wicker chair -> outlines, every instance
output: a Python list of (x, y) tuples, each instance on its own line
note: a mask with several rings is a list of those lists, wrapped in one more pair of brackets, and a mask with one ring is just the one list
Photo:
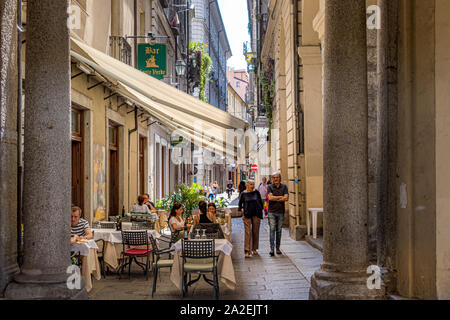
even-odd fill
[[(188, 293), (188, 287), (199, 280), (202, 275), (206, 282), (213, 286), (215, 294), (215, 298), (218, 299), (219, 295), (219, 286), (217, 266), (218, 255), (215, 255), (215, 239), (207, 240), (186, 240), (182, 239), (182, 250), (181, 254), (182, 262), (182, 298)], [(191, 275), (193, 273), (199, 274), (198, 278), (191, 281), (187, 282), (187, 274)], [(187, 259), (194, 260), (205, 259), (208, 261), (197, 263), (187, 260)], [(207, 279), (206, 276), (207, 273), (213, 273), (213, 280)]]
[[(149, 262), (150, 255), (154, 249), (149, 247), (149, 241), (148, 234), (147, 230), (131, 231), (126, 231), (122, 230), (123, 256), (122, 264), (119, 270), (119, 278), (121, 278), (121, 274), (125, 266), (128, 265), (128, 274), (131, 279), (131, 264), (134, 259), (136, 264), (143, 268), (147, 280), (148, 280)], [(146, 257), (146, 264), (141, 263), (135, 259), (138, 257)], [(146, 248), (130, 248), (130, 246), (144, 246), (145, 244)], [(125, 264), (125, 259), (127, 256), (129, 261)]]
[[(156, 292), (156, 286), (159, 269), (164, 268), (170, 268), (171, 270), (173, 263), (173, 259), (171, 259), (171, 252), (175, 251), (169, 247), (170, 248), (160, 250), (156, 241), (153, 237), (154, 236), (150, 235), (150, 240), (153, 250), (154, 255), (156, 256), (156, 259), (153, 264), (153, 272), (154, 280), (153, 278), (152, 298), (154, 295), (155, 290)], [(169, 255), (169, 259), (161, 259), (161, 255), (164, 255), (162, 254), (167, 254)]]

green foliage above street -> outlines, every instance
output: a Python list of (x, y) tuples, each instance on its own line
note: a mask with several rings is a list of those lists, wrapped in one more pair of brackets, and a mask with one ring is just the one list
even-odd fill
[(212, 67), (212, 60), (207, 51), (208, 45), (204, 43), (200, 42), (189, 42), (189, 50), (192, 52), (201, 52), (200, 79), (200, 88), (199, 99), (207, 103), (209, 103), (205, 95), (206, 91), (206, 84), (210, 79), (210, 75)]

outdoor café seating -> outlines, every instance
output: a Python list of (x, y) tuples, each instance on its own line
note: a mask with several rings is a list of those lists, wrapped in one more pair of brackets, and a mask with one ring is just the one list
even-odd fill
[[(154, 280), (153, 278), (152, 298), (154, 295), (155, 290), (156, 292), (156, 287), (159, 270), (159, 269), (164, 268), (172, 268), (173, 263), (173, 259), (171, 259), (171, 253), (175, 250), (168, 248), (164, 249), (160, 249), (156, 241), (152, 235), (150, 235), (150, 242), (152, 246), (154, 255), (156, 256), (155, 260), (153, 264), (153, 274)], [(161, 257), (164, 253), (169, 255), (169, 259), (161, 259)]]
[[(218, 299), (219, 295), (219, 285), (217, 263), (218, 257), (215, 253), (215, 239), (205, 240), (188, 240), (182, 239), (182, 250), (181, 254), (182, 262), (182, 298), (188, 293), (188, 287), (199, 280), (202, 276), (206, 282), (213, 286), (215, 294), (215, 298)], [(187, 275), (193, 273), (198, 274), (198, 278), (187, 282)], [(206, 277), (207, 273), (212, 273), (213, 279), (211, 280)]]
[[(123, 254), (122, 264), (119, 270), (119, 277), (120, 279), (124, 268), (128, 265), (128, 275), (131, 279), (131, 266), (132, 260), (143, 269), (148, 281), (148, 273), (149, 269), (150, 257), (153, 251), (153, 248), (149, 246), (149, 236), (147, 230), (127, 231), (122, 230), (122, 241), (123, 247), (122, 256)], [(135, 259), (139, 257), (146, 257), (146, 263), (144, 264)], [(145, 246), (145, 248), (131, 248), (131, 246)], [(125, 263), (126, 258), (128, 258), (128, 262)]]

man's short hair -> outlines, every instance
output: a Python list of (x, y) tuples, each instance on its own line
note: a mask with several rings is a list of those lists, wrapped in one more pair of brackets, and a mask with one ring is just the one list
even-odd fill
[(82, 209), (80, 207), (76, 206), (72, 206), (71, 208), (71, 212), (79, 212), (79, 213), (81, 217), (82, 211)]

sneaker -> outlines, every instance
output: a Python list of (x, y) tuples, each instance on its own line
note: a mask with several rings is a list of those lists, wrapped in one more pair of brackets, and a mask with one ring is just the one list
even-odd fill
[(282, 255), (282, 253), (279, 248), (278, 250), (277, 248), (276, 252), (278, 255)]
[(271, 250), (270, 252), (270, 256), (274, 256), (274, 250)]

